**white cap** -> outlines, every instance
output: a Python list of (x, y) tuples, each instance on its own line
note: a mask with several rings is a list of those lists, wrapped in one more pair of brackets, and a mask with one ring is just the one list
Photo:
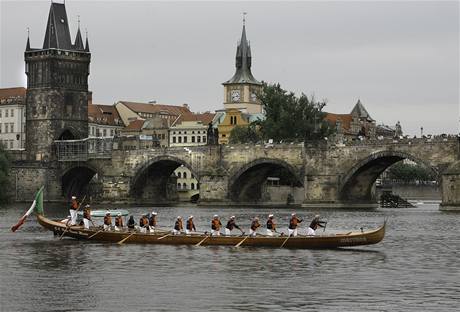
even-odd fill
[(193, 217), (193, 215), (191, 215), (187, 218), (190, 219), (194, 218)]
[(177, 219), (182, 219), (182, 217), (180, 216), (178, 216)]
[(231, 219), (235, 219), (235, 216), (231, 216)]
[(291, 216), (295, 216), (296, 214), (297, 213), (292, 213)]
[(122, 215), (119, 211), (117, 214), (117, 216), (121, 216)]
[(90, 205), (88, 204), (84, 207), (86, 208), (90, 208)]
[(315, 214), (315, 219), (318, 218), (320, 218), (320, 215), (318, 213), (316, 216)]
[(218, 215), (217, 214), (212, 217), (217, 218), (218, 218)]
[(153, 215), (157, 215), (157, 212), (152, 211), (151, 214)]
[(268, 214), (270, 215), (267, 217), (271, 218), (275, 215), (271, 214)]
[(254, 220), (259, 220), (259, 218), (258, 217), (254, 217)]
[(72, 196), (71, 199), (76, 199), (76, 196)]

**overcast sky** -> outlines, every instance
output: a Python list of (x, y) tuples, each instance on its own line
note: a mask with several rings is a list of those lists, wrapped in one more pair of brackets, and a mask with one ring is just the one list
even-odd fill
[[(325, 110), (336, 113), (349, 113), (359, 97), (376, 122), (393, 125), (400, 119), (404, 133), (419, 135), (422, 125), (425, 133), (458, 133), (459, 117), (459, 5), (457, 1), (409, 2), (342, 1), (336, 2), (305, 1), (301, 2), (169, 2), (142, 1), (87, 1), (67, 0), (66, 5), (73, 41), (76, 33), (78, 15), (80, 15), (82, 31), (88, 29), (92, 59), (90, 73), (90, 88), (93, 92), (93, 103), (111, 104), (119, 100), (142, 101), (155, 100), (159, 103), (179, 105), (187, 102), (193, 111), (223, 109), (223, 83), (234, 74), (236, 45), (242, 31), (242, 12), (247, 12), (247, 36), (251, 43), (253, 62), (252, 71), (256, 79), (271, 82), (279, 82), (285, 89), (329, 100)], [(27, 36), (26, 28), (30, 26), (30, 41), (33, 48), (42, 48), (50, 1), (0, 1), (1, 33), (1, 59), (0, 87), (25, 86), (23, 54)]]

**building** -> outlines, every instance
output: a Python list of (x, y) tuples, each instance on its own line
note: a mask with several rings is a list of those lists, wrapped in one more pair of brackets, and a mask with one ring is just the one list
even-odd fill
[(26, 117), (25, 115), (26, 89), (22, 87), (17, 87), (13, 88), (6, 88), (0, 89), (0, 142), (4, 147), (5, 149), (14, 150), (20, 150), (25, 148), (25, 121)]
[(215, 115), (214, 113), (206, 112), (207, 113), (193, 114), (185, 114), (180, 116), (173, 124), (170, 128), (170, 137), (169, 146), (188, 146), (207, 145), (207, 130)]
[(359, 99), (353, 108), (350, 114), (342, 114), (326, 113), (325, 120), (329, 122), (331, 126), (336, 128), (336, 136), (340, 139), (354, 139), (359, 137), (364, 138), (376, 138), (376, 124), (375, 120), (371, 117)]
[(244, 111), (246, 113), (263, 113), (262, 105), (258, 99), (257, 95), (262, 91), (262, 84), (254, 78), (251, 72), (251, 65), (252, 60), (250, 44), (246, 36), (245, 22), (243, 20), (243, 27), (241, 39), (237, 46), (235, 66), (236, 64), (236, 71), (232, 78), (223, 83), (224, 89), (224, 109), (235, 109)]
[(165, 119), (169, 120), (170, 125), (180, 116), (184, 114), (190, 114), (191, 112), (187, 104), (180, 106), (168, 105), (152, 103), (144, 103), (124, 101), (118, 101), (115, 106), (125, 126), (128, 126), (133, 120), (140, 119), (144, 119), (152, 118), (156, 116)]
[(266, 117), (263, 113), (253, 114), (249, 114), (245, 113), (238, 109), (235, 108), (231, 109), (227, 109), (223, 112), (219, 112), (215, 121), (216, 124), (218, 124), (219, 144), (229, 144), (230, 134), (233, 129), (238, 126), (247, 126), (251, 123), (257, 120), (262, 120)]
[(26, 147), (28, 160), (53, 160), (53, 148), (55, 140), (83, 139), (88, 137), (88, 80), (91, 55), (89, 50), (88, 37), (84, 46), (79, 25), (74, 42), (72, 43), (65, 6), (63, 3), (56, 3), (52, 2), (50, 8), (43, 45), (41, 48), (31, 48), (28, 37), (24, 55), (25, 59), (25, 72), (27, 76), (26, 111)]
[(114, 105), (88, 104), (88, 117), (89, 137), (92, 138), (96, 137), (101, 138), (113, 138), (119, 134), (121, 130), (124, 126), (122, 121)]

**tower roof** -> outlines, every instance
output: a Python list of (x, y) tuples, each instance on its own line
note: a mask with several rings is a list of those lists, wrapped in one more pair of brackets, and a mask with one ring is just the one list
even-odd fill
[(50, 49), (54, 48), (57, 49), (72, 50), (71, 38), (68, 23), (66, 11), (64, 3), (53, 3), (52, 1), (50, 8), (45, 37), (43, 45), (43, 49)]
[(229, 80), (223, 83), (224, 85), (229, 84), (243, 83), (254, 84), (260, 85), (261, 83), (254, 78), (251, 72), (251, 50), (249, 42), (247, 39), (246, 34), (245, 24), (243, 22), (243, 28), (242, 32), (241, 39), (237, 46), (236, 57), (236, 71), (233, 77)]
[(82, 38), (80, 30), (80, 27), (78, 27), (78, 28), (74, 45), (74, 49), (77, 50), (84, 50), (84, 47)]
[(365, 118), (371, 121), (373, 121), (373, 119), (372, 118), (364, 107), (359, 98), (358, 101), (352, 110), (350, 114), (358, 117), (359, 118)]

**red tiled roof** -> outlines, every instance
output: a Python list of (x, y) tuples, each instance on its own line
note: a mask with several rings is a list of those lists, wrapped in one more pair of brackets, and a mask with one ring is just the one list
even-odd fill
[(22, 97), (25, 98), (26, 94), (26, 88), (22, 87), (15, 87), (11, 88), (0, 88), (0, 100)]
[(132, 102), (124, 101), (119, 101), (133, 111), (137, 113), (159, 113), (164, 112), (170, 115), (178, 116), (182, 114), (192, 113), (191, 112), (188, 107), (184, 106), (178, 106), (161, 104), (145, 103)]
[(88, 107), (88, 118), (89, 122), (92, 122), (98, 124), (102, 124), (116, 126), (122, 126), (123, 124), (121, 119), (115, 106), (111, 105), (93, 104), (89, 104)]
[(340, 114), (326, 113), (326, 115), (324, 118), (324, 120), (328, 121), (332, 126), (335, 126), (337, 120), (340, 119), (342, 124), (342, 128), (346, 130), (349, 130), (352, 119), (352, 115), (350, 114)]
[(122, 130), (127, 131), (139, 131), (141, 130), (143, 125), (145, 121), (146, 120), (142, 120), (138, 119), (137, 120), (131, 121), (129, 125)]
[(194, 113), (184, 114), (180, 116), (176, 122), (176, 124), (181, 122), (184, 121), (201, 121), (203, 125), (208, 125), (213, 119), (215, 115), (215, 113), (205, 112), (207, 113), (200, 113), (196, 114)]

